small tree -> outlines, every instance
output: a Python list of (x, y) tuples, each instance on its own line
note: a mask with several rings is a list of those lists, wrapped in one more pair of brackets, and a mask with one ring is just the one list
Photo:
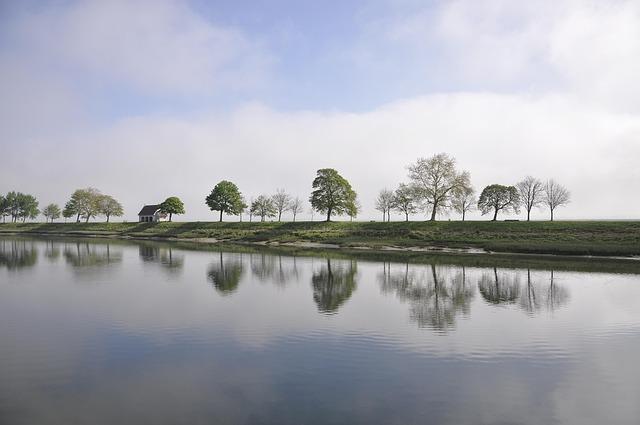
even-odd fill
[(350, 218), (350, 221), (354, 221), (352, 220), (357, 217), (362, 208), (360, 202), (357, 197), (357, 194), (349, 204), (348, 203), (347, 210), (347, 214)]
[(169, 214), (169, 222), (172, 222), (172, 214), (184, 214), (185, 212), (184, 205), (182, 201), (177, 197), (173, 196), (168, 198), (160, 204), (160, 211), (165, 214)]
[(278, 221), (281, 221), (281, 217), (283, 212), (289, 208), (291, 200), (291, 196), (286, 193), (284, 189), (280, 189), (272, 196), (272, 200), (277, 212)]
[(494, 213), (492, 221), (496, 221), (498, 212), (504, 209), (511, 209), (515, 212), (518, 212), (518, 208), (520, 201), (518, 191), (514, 186), (505, 186), (497, 184), (493, 184), (484, 188), (480, 196), (478, 203), (478, 207), (481, 211), (483, 215), (487, 214), (493, 210)]
[(79, 221), (79, 213), (77, 213), (77, 210), (75, 206), (71, 200), (66, 203), (64, 208), (62, 212), (62, 216), (66, 219), (70, 218), (77, 214), (78, 214), (78, 216), (76, 222)]
[(98, 207), (99, 213), (103, 214), (106, 218), (106, 222), (109, 222), (111, 216), (119, 217), (124, 214), (122, 205), (116, 200), (112, 196), (106, 195), (101, 195), (98, 199)]
[(92, 217), (95, 217), (100, 211), (100, 200), (102, 195), (97, 189), (91, 188), (87, 188), (85, 189), (79, 189), (74, 192), (65, 206), (65, 210), (72, 211), (76, 216), (76, 221), (79, 222), (81, 217), (85, 218), (87, 223)]
[(222, 222), (223, 214), (238, 215), (246, 207), (241, 194), (237, 186), (233, 182), (223, 180), (216, 185), (206, 199), (206, 203), (212, 211), (219, 211), (219, 221)]
[(3, 222), (6, 222), (6, 218), (9, 214), (9, 208), (7, 200), (4, 196), (0, 195), (0, 217), (2, 217)]
[(37, 218), (41, 211), (38, 208), (39, 203), (33, 195), (18, 193), (16, 198), (18, 206), (18, 216), (24, 223), (28, 219), (32, 220)]
[(288, 208), (291, 212), (293, 216), (293, 220), (295, 223), (297, 215), (303, 210), (304, 206), (303, 202), (298, 196), (290, 201)]
[(531, 176), (527, 176), (520, 182), (516, 184), (516, 186), (519, 192), (522, 205), (525, 209), (527, 213), (527, 221), (530, 221), (530, 213), (533, 208), (540, 205), (543, 201), (544, 187), (543, 183), (539, 180)]
[(454, 210), (462, 215), (462, 221), (465, 221), (466, 213), (473, 210), (475, 202), (475, 190), (471, 187), (466, 187), (455, 191), (452, 198), (451, 203)]
[(50, 203), (52, 204), (47, 205), (42, 212), (42, 213), (45, 217), (46, 221), (50, 221), (52, 222), (56, 219), (60, 217), (61, 213), (61, 211), (58, 205), (54, 203)]
[(325, 213), (327, 222), (331, 220), (332, 214), (342, 214), (346, 213), (351, 202), (355, 201), (356, 194), (351, 187), (350, 183), (339, 174), (335, 169), (326, 168), (317, 170), (317, 175), (312, 184), (313, 190), (310, 200), (313, 209), (321, 213)]
[(253, 215), (257, 215), (261, 218), (261, 222), (264, 222), (266, 217), (275, 217), (278, 211), (274, 203), (273, 199), (265, 195), (261, 195), (252, 202), (251, 209)]
[(404, 184), (400, 184), (398, 188), (394, 192), (392, 204), (394, 209), (401, 213), (405, 214), (405, 221), (409, 221), (409, 215), (417, 213), (418, 207), (415, 190), (408, 185)]
[(379, 193), (375, 203), (375, 208), (383, 213), (383, 221), (390, 221), (390, 211), (393, 207), (394, 195), (393, 191), (386, 189), (382, 189)]
[(544, 203), (549, 207), (550, 211), (550, 220), (553, 221), (554, 219), (554, 212), (556, 208), (562, 206), (567, 205), (570, 201), (570, 192), (564, 187), (552, 179), (551, 179), (546, 182), (544, 190)]

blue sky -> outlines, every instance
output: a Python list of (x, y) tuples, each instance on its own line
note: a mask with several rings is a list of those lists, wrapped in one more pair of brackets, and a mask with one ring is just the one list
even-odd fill
[[(527, 174), (561, 180), (573, 193), (573, 203), (563, 211), (569, 218), (638, 218), (640, 201), (628, 201), (625, 188), (640, 181), (634, 159), (640, 156), (640, 6), (637, 1), (541, 0), (526, 3), (503, 0), (416, 1), (398, 0), (309, 2), (293, 1), (116, 1), (3, 2), (0, 8), (0, 146), (5, 153), (0, 159), (0, 193), (15, 189), (35, 193), (43, 202), (63, 203), (76, 187), (94, 186), (124, 201), (128, 219), (134, 219), (139, 205), (178, 195), (187, 201), (187, 219), (211, 218), (202, 200), (211, 187), (222, 178), (236, 179), (247, 198), (282, 188), (306, 200), (315, 169), (326, 166), (336, 167), (357, 187), (364, 209), (362, 218), (377, 217), (372, 204), (378, 190), (406, 181), (406, 166), (417, 158), (445, 151), (457, 157), (460, 167), (469, 171), (478, 192), (488, 183), (513, 184)], [(606, 198), (601, 202), (593, 202), (594, 191)]]

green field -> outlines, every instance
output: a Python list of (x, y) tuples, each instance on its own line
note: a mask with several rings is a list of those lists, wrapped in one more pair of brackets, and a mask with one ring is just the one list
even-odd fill
[(219, 241), (237, 243), (257, 242), (271, 244), (305, 242), (332, 244), (347, 248), (360, 247), (376, 248), (393, 247), (403, 248), (416, 247), (473, 248), (496, 252), (531, 253), (542, 254), (620, 256), (640, 255), (640, 221), (506, 222), (466, 221), (417, 222), (297, 222), (269, 223), (229, 222), (96, 223), (40, 223), (0, 224), (0, 233), (32, 233), (81, 236), (81, 235), (144, 238), (214, 239)]

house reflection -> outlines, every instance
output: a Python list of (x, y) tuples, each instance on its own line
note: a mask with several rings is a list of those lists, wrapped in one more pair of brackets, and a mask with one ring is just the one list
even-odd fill
[(217, 292), (222, 295), (229, 295), (233, 293), (237, 290), (240, 281), (243, 274), (243, 261), (242, 254), (224, 254), (220, 252), (214, 256), (215, 260), (209, 265), (207, 272), (207, 280), (212, 283)]
[(320, 270), (314, 271), (312, 277), (313, 298), (320, 312), (330, 314), (336, 313), (339, 308), (351, 297), (356, 288), (357, 261), (353, 260), (334, 260), (327, 258), (326, 263), (321, 266)]
[(439, 330), (445, 330), (455, 327), (456, 317), (460, 314), (469, 315), (471, 301), (474, 297), (474, 288), (467, 285), (467, 276), (465, 267), (453, 268), (437, 267), (433, 264), (426, 267), (422, 266), (411, 266), (407, 263), (399, 267), (393, 267), (391, 263), (383, 263), (383, 271), (378, 277), (382, 292), (386, 294), (392, 293), (402, 301), (409, 302), (410, 318), (417, 323), (419, 327), (427, 327)]
[(19, 240), (0, 240), (0, 267), (5, 267), (9, 270), (16, 270), (33, 266), (37, 263), (38, 257), (38, 251), (34, 242), (33, 241)]

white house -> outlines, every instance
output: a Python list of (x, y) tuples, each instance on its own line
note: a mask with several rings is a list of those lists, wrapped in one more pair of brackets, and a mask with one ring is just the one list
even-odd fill
[(167, 214), (160, 212), (160, 205), (145, 205), (140, 211), (138, 215), (139, 217), (139, 222), (158, 222), (167, 219)]

